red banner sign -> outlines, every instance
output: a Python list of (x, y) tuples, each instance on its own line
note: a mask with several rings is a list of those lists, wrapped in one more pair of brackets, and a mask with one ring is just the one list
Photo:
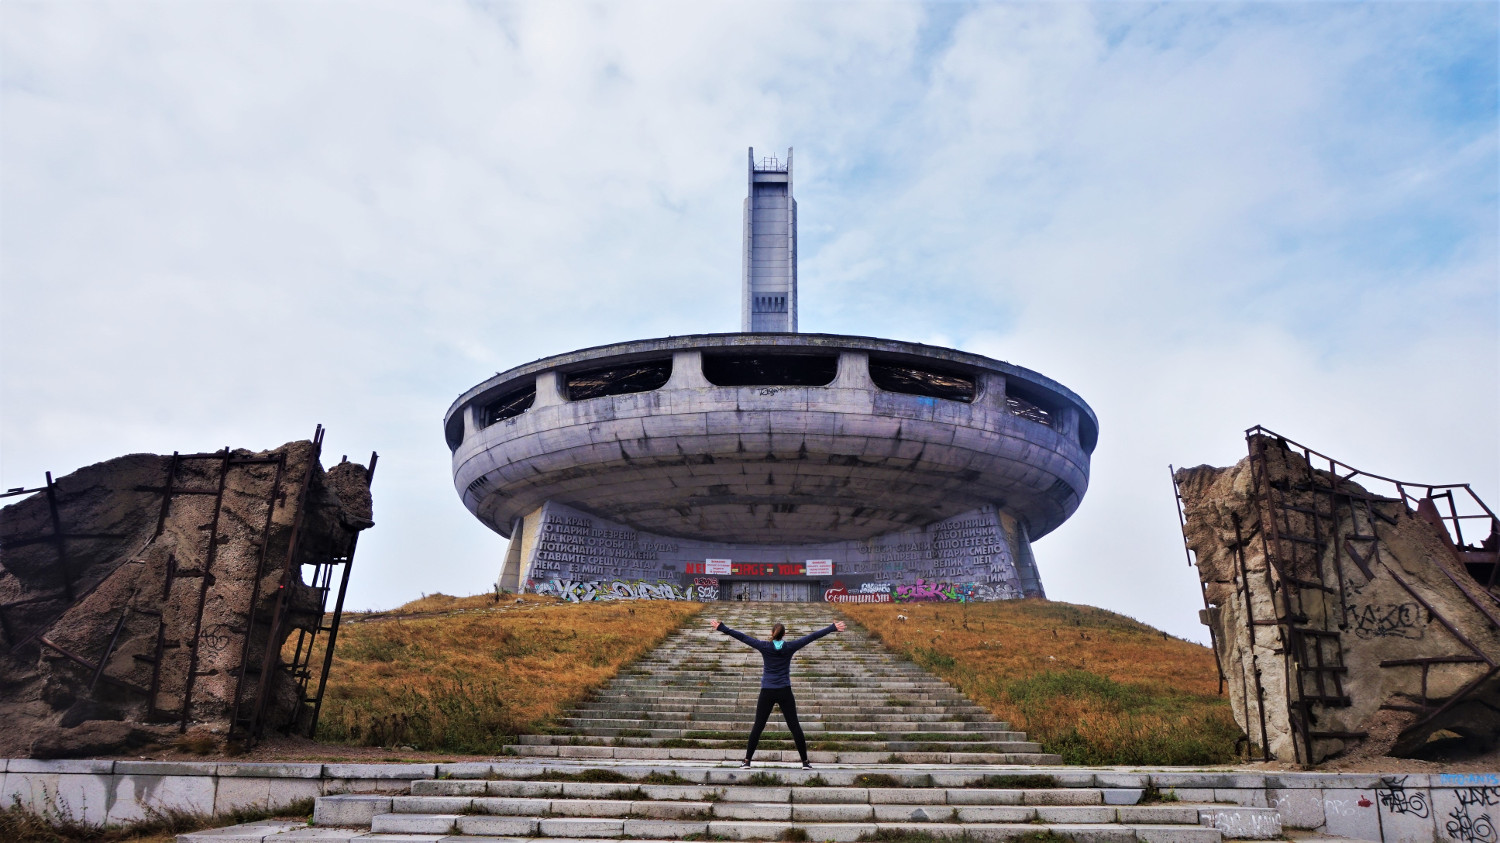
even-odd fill
[(808, 576), (807, 565), (803, 563), (751, 563), (729, 562), (727, 571), (723, 565), (728, 560), (707, 560), (703, 562), (692, 562), (685, 565), (685, 574), (715, 574), (719, 576), (758, 577), (784, 577), (793, 576), (797, 577)]

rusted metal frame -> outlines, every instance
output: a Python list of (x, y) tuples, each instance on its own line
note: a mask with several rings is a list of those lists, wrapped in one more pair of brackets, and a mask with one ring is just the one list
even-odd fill
[(1384, 660), (1380, 662), (1379, 667), (1385, 667), (1436, 664), (1481, 663), (1485, 663), (1485, 659), (1475, 656), (1458, 656), (1425, 657), (1419, 658)]
[(319, 594), (319, 614), (311, 630), (299, 626), (291, 667), (291, 672), (298, 689), (299, 704), (307, 701), (307, 688), (311, 675), (311, 659), (316, 640), (322, 624), (322, 617), (326, 610), (329, 585), (333, 568), (336, 563), (330, 536), (328, 545), (323, 552), (317, 555), (309, 583)]
[(205, 609), (207, 593), (211, 579), (211, 569), (217, 553), (218, 539), (218, 528), (223, 502), (223, 492), (226, 486), (229, 469), (230, 450), (228, 446), (223, 449), (221, 469), (218, 483), (219, 493), (216, 498), (214, 513), (210, 526), (209, 544), (200, 573), (201, 578), (193, 634), (190, 645), (188, 670), (186, 674), (178, 732), (185, 732), (191, 712), (191, 700), (196, 678), (203, 613)]
[[(357, 530), (350, 538), (349, 545), (343, 560), (340, 584), (331, 622), (328, 629), (328, 638), (325, 647), (323, 664), (320, 673), (318, 688), (306, 734), (308, 738), (314, 738), (333, 658), (335, 645), (340, 627), (343, 606), (359, 536)], [(373, 478), (378, 461), (378, 453), (373, 451), (367, 467), (366, 486), (372, 486)], [(1219, 670), (1221, 691), (1224, 684), (1222, 666)], [(1213, 636), (1213, 627), (1210, 626), (1211, 640)]]
[(109, 659), (113, 654), (124, 626), (129, 617), (131, 610), (128, 602), (133, 599), (136, 594), (132, 593), (115, 626), (108, 644), (97, 665), (88, 687), (88, 692), (92, 694), (101, 678), (102, 678)]
[[(1272, 597), (1273, 608), (1278, 587), (1272, 576), (1273, 567), (1281, 581), (1279, 589), (1282, 593), (1282, 610), (1278, 613), (1278, 634), (1281, 638), (1284, 670), (1288, 675), (1297, 674), (1291, 639), (1294, 616), (1285, 574), (1277, 564), (1282, 546), (1281, 536), (1271, 501), (1276, 491), (1270, 484), (1265, 438), (1251, 439), (1250, 456), (1252, 471), (1252, 499), (1261, 525), (1266, 581), (1268, 592)], [(1293, 697), (1292, 682), (1286, 682), (1287, 705), (1290, 715), (1293, 710), (1300, 712), (1302, 716), (1289, 716), (1293, 728), (1301, 733), (1306, 750), (1293, 741), (1294, 754), (1298, 763), (1313, 764), (1310, 716), (1305, 700)]]
[[(1252, 493), (1257, 521), (1255, 527), (1259, 530), (1265, 562), (1264, 572), (1268, 597), (1271, 602), (1273, 617), (1263, 623), (1275, 627), (1285, 667), (1290, 672), (1289, 642), (1283, 616), (1288, 612), (1283, 594), (1283, 610), (1277, 610), (1275, 597), (1277, 588), (1272, 579), (1272, 568), (1274, 564), (1273, 543), (1280, 544), (1275, 537), (1276, 524), (1273, 518), (1267, 520), (1265, 512), (1268, 481), (1264, 439), (1256, 439), (1250, 450), (1250, 461), (1252, 473)], [(1248, 609), (1251, 598), (1248, 581), (1248, 565), (1243, 563), (1247, 617), (1251, 617), (1252, 626), (1262, 622), (1253, 621), (1253, 612)], [(1257, 679), (1258, 702), (1264, 719), (1264, 689), (1260, 685), (1260, 673), (1257, 661), (1254, 665)], [(1288, 709), (1292, 708), (1290, 682), (1286, 690)], [(1268, 744), (1268, 737), (1262, 721), (1262, 742)], [(1300, 757), (1301, 751), (1293, 741), (1294, 754)], [(1237, 522), (1237, 541), (1240, 534), (1240, 526)], [(1268, 746), (1266, 760), (1270, 760)], [(1254, 642), (1252, 629), (1252, 647)]]
[[(11, 550), (36, 544), (42, 544), (56, 541), (53, 536), (37, 536), (0, 542), (0, 550)], [(125, 534), (99, 533), (67, 533), (64, 538), (71, 540), (113, 540), (125, 538)]]
[(239, 722), (252, 637), (254, 633), (261, 581), (264, 576), (270, 541), (270, 534), (285, 465), (284, 451), (274, 460), (276, 468), (267, 497), (266, 514), (261, 533), (261, 550), (257, 564), (247, 611), (246, 631), (242, 643), (242, 651), (233, 699), (233, 708), (226, 737), (231, 738), (235, 735)]
[[(1465, 595), (1466, 599), (1487, 618), (1493, 627), (1500, 627), (1500, 618), (1493, 609), (1477, 596), (1471, 592), (1463, 583), (1461, 578), (1448, 569), (1447, 565), (1440, 562), (1435, 564), (1454, 585)], [(1492, 601), (1496, 599), (1493, 595), (1483, 592)]]
[(50, 471), (45, 473), (46, 481), (45, 489), (54, 541), (56, 545), (57, 563), (62, 577), (65, 595), (70, 602), (75, 601), (74, 585), (66, 549), (66, 538), (63, 532), (56, 496), (55, 485)]
[[(44, 636), (38, 636), (39, 643), (57, 652), (77, 664), (92, 672), (96, 670), (97, 666), (78, 655), (67, 650), (51, 641)], [(127, 681), (101, 674), (102, 681), (141, 694), (146, 694), (147, 690)]]
[(1493, 667), (1497, 664), (1487, 656), (1481, 649), (1476, 646), (1456, 628), (1408, 583), (1390, 565), (1386, 565), (1386, 570), (1396, 582), (1400, 585), (1421, 605), (1428, 611), (1429, 616), (1436, 619), (1461, 643), (1482, 659), (1488, 665)]
[[(1498, 581), (1500, 581), (1500, 560), (1497, 560), (1491, 567), (1491, 571), (1489, 579), (1486, 585), (1487, 593), (1492, 592), (1496, 587)], [(1500, 521), (1495, 521), (1492, 525), (1491, 535), (1493, 535), (1500, 531)]]
[(174, 451), (168, 468), (167, 477), (164, 484), (162, 502), (159, 513), (158, 523), (153, 538), (161, 536), (164, 531), (165, 523), (168, 514), (177, 472), (181, 458), (178, 452)]
[(14, 601), (9, 603), (0, 604), (0, 609), (11, 608), (38, 603), (53, 602), (66, 599), (60, 594), (55, 592), (50, 594), (46, 594)]
[(1461, 701), (1477, 688), (1500, 672), (1500, 666), (1491, 666), (1490, 670), (1476, 678), (1462, 687), (1451, 696), (1440, 706), (1416, 722), (1407, 727), (1408, 732), (1421, 728)]
[(1362, 739), (1368, 737), (1368, 731), (1317, 731), (1311, 733), (1316, 739)]
[[(1379, 561), (1378, 547), (1378, 541), (1372, 537), (1351, 536), (1344, 539), (1344, 547), (1356, 565), (1365, 575), (1367, 580), (1373, 579), (1372, 563)], [(1361, 557), (1350, 542), (1354, 539), (1377, 541), (1377, 544), (1372, 546), (1368, 556)]]
[(46, 487), (39, 487), (28, 489), (21, 487), (17, 487), (0, 493), (0, 498), (3, 498), (15, 496), (33, 494), (40, 491), (44, 491)]
[[(1196, 567), (1192, 552), (1187, 543), (1185, 512), (1179, 486), (1175, 477), (1175, 468), (1169, 463), (1169, 474), (1171, 478), (1187, 564), (1191, 569)], [(1207, 624), (1211, 640), (1211, 645), (1215, 653), (1215, 662), (1218, 679), (1218, 694), (1223, 695), (1226, 683), (1224, 670), (1220, 661), (1221, 655), (1214, 624)], [(1199, 576), (1200, 591), (1205, 611), (1212, 611), (1206, 593), (1206, 585)], [(372, 453), (370, 474), (371, 480), (373, 475), (373, 466), (377, 455)]]
[(1330, 696), (1327, 691), (1324, 670), (1325, 663), (1322, 640), (1315, 636), (1303, 638), (1304, 642), (1311, 644), (1316, 663), (1314, 669), (1317, 682), (1318, 694), (1319, 698), (1326, 698)]
[(1239, 570), (1242, 595), (1245, 605), (1245, 613), (1251, 661), (1251, 671), (1255, 681), (1255, 696), (1260, 725), (1263, 760), (1270, 762), (1271, 758), (1264, 706), (1264, 694), (1258, 662), (1256, 632), (1253, 614), (1253, 605), (1249, 582), (1248, 568), (1244, 556), (1245, 541), (1242, 536), (1242, 529), (1240, 520), (1236, 512), (1232, 517), (1236, 536), (1235, 555)]
[[(305, 736), (309, 738), (314, 737), (325, 693), (337, 638), (341, 622), (341, 616), (358, 538), (357, 532), (351, 537), (349, 548), (345, 557), (332, 619), (328, 631), (328, 636), (311, 716)], [(1223, 682), (1221, 669), (1221, 688)]]
[(121, 561), (113, 568), (87, 588), (58, 612), (40, 624), (11, 648), (13, 651), (29, 644), (38, 639), (44, 631), (54, 624), (74, 606), (86, 599), (104, 583), (116, 570), (129, 562), (128, 558)]
[[(1332, 564), (1337, 582), (1337, 592), (1339, 604), (1338, 626), (1341, 631), (1346, 628), (1349, 612), (1345, 587), (1345, 576), (1342, 561), (1342, 543), (1339, 539), (1340, 510), (1337, 489), (1330, 483), (1328, 496), (1330, 540), (1328, 544), (1332, 555)], [(1348, 507), (1350, 523), (1354, 523), (1357, 517), (1351, 500)]]
[(312, 449), (298, 494), (297, 507), (289, 539), (287, 553), (269, 627), (256, 693), (252, 706), (248, 734), (251, 741), (258, 740), (262, 731), (262, 719), (276, 662), (279, 657), (278, 639), (281, 626), (284, 621), (284, 610), (289, 580), (293, 573), (300, 573), (296, 555), (311, 485), (315, 470), (320, 463), (324, 429), (320, 423), (315, 430)]
[[(1445, 490), (1441, 496), (1446, 497), (1450, 510), (1450, 514), (1456, 539), (1456, 546), (1460, 548), (1465, 547), (1461, 526), (1461, 519), (1456, 507), (1455, 500), (1451, 488)], [(1437, 496), (1432, 496), (1435, 502)]]
[(170, 596), (177, 568), (174, 554), (168, 554), (161, 601), (162, 611), (158, 621), (158, 627), (155, 645), (153, 666), (148, 703), (147, 722), (153, 722), (163, 711), (157, 707), (160, 690), (161, 671), (165, 648), (166, 613), (170, 606)]

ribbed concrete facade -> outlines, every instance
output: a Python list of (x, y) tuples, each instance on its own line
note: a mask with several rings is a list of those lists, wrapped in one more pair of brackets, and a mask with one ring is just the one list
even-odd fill
[(575, 599), (652, 596), (701, 599), (884, 600), (995, 599), (1042, 594), (1029, 543), (1060, 525), (1080, 505), (1098, 425), (1088, 405), (1066, 388), (1031, 370), (955, 350), (863, 337), (769, 333), (688, 336), (618, 344), (547, 358), (497, 375), (460, 396), (444, 419), (457, 489), (469, 510), (512, 543), (499, 581), (505, 588), (550, 591)]
[(756, 162), (753, 147), (749, 152), (748, 189), (744, 213), (744, 251), (742, 279), (742, 332), (797, 332), (797, 232), (796, 205), (792, 192), (792, 150), (788, 149), (785, 161), (770, 156)]

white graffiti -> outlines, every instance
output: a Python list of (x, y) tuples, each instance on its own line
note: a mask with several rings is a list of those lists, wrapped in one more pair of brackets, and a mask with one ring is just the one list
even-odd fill
[(1324, 805), (1325, 813), (1340, 816), (1352, 816), (1358, 814), (1360, 810), (1372, 807), (1375, 803), (1362, 794), (1358, 800), (1336, 799), (1324, 798)]
[(1280, 836), (1282, 832), (1282, 824), (1280, 815), (1228, 810), (1202, 811), (1200, 816), (1204, 823), (1219, 830), (1226, 838), (1241, 839), (1272, 839)]
[(890, 582), (866, 582), (860, 584), (856, 593), (863, 594), (890, 594), (892, 586)]
[(682, 587), (674, 583), (660, 582), (614, 580), (579, 581), (554, 579), (545, 581), (528, 580), (528, 590), (540, 595), (556, 596), (571, 602), (588, 602), (622, 600), (669, 600), (690, 601), (695, 599), (695, 586)]
[(720, 588), (719, 579), (715, 577), (696, 577), (693, 586), (696, 591), (696, 598), (698, 602), (714, 602), (719, 600)]

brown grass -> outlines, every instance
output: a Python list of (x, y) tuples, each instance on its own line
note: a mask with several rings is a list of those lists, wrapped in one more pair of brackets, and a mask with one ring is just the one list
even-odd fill
[(966, 694), (1071, 764), (1207, 764), (1233, 761), (1238, 734), (1226, 698), (1219, 696), (1216, 668), (1210, 649), (1172, 637), (1134, 620), (1101, 609), (1040, 600), (957, 604), (840, 605), (840, 609), (891, 647), (958, 686)]
[(459, 598), (433, 594), (379, 616), (350, 616), (341, 629), (317, 734), (320, 741), (456, 752), (498, 752), (519, 734), (546, 731), (558, 715), (613, 677), (620, 668), (651, 650), (701, 608), (703, 604), (658, 601), (570, 604), (529, 595), (519, 603), (513, 595), (496, 602), (493, 595)]

